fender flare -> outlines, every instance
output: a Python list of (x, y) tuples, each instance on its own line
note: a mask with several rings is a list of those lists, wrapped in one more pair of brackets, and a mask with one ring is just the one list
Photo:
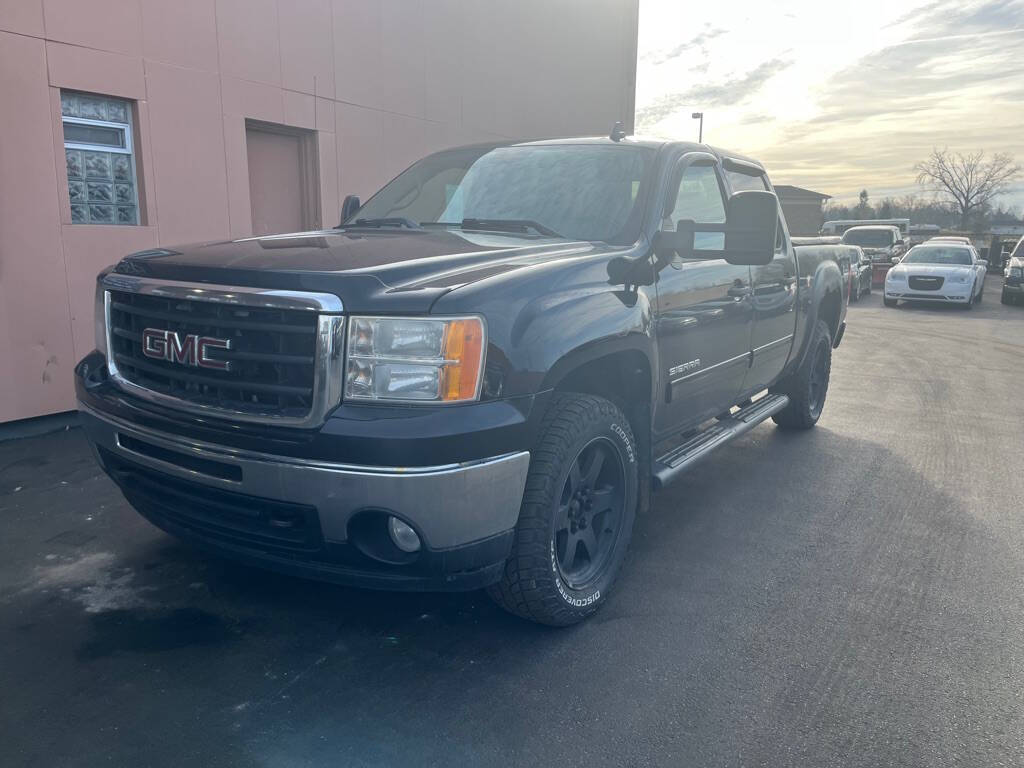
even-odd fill
[(813, 330), (821, 316), (821, 307), (829, 294), (836, 293), (840, 304), (840, 323), (842, 319), (843, 285), (842, 277), (837, 263), (832, 260), (823, 260), (817, 264), (813, 274), (809, 278), (810, 295), (806, 321), (800, 341), (800, 348), (793, 357), (791, 364), (786, 372), (788, 374), (802, 366), (810, 348), (810, 341), (813, 335)]

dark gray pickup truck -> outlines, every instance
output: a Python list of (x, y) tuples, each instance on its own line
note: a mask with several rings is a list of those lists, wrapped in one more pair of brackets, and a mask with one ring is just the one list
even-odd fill
[(145, 251), (128, 256), (97, 278), (97, 349), (76, 366), (76, 386), (83, 423), (101, 464), (140, 513), (165, 530), (219, 554), (295, 574), (384, 589), (471, 589), (485, 587), (508, 610), (536, 621), (564, 626), (587, 617), (605, 601), (625, 557), (635, 517), (647, 507), (651, 492), (671, 482), (712, 451), (771, 417), (782, 428), (807, 429), (819, 419), (826, 398), (832, 351), (843, 337), (848, 287), (832, 245), (794, 247), (764, 168), (754, 160), (699, 144), (633, 140), (615, 131), (611, 137), (473, 146), (436, 153), (413, 165), (362, 205), (350, 196), (337, 229)]

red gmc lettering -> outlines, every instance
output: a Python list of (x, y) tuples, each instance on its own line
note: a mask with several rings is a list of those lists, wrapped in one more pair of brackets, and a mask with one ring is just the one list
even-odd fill
[(230, 362), (210, 357), (210, 351), (216, 349), (231, 350), (231, 341), (209, 337), (200, 337), (193, 334), (182, 335), (170, 330), (146, 328), (143, 333), (142, 338), (143, 354), (148, 357), (191, 366), (219, 370), (230, 370)]

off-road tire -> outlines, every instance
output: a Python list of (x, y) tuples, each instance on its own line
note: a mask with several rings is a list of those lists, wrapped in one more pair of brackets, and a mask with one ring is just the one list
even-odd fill
[(790, 401), (786, 408), (771, 417), (779, 427), (785, 429), (808, 429), (814, 426), (819, 419), (825, 403), (831, 366), (832, 338), (828, 325), (824, 321), (818, 320), (814, 329), (807, 354), (800, 367), (794, 373), (770, 389), (771, 393), (786, 394)]
[[(629, 545), (639, 497), (638, 447), (629, 423), (618, 407), (606, 399), (591, 395), (572, 393), (556, 393), (548, 406), (530, 462), (525, 491), (511, 551), (500, 580), (488, 589), (489, 595), (503, 608), (520, 617), (546, 625), (565, 626), (582, 621), (603, 605), (620, 569)], [(607, 550), (605, 565), (592, 581), (575, 588), (563, 577), (556, 551), (558, 517), (570, 470), (585, 449), (596, 441), (609, 444), (621, 459), (622, 509), (617, 531)]]

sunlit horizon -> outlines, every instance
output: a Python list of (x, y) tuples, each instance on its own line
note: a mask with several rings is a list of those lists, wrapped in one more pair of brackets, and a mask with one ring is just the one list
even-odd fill
[[(914, 163), (926, 159), (934, 147), (960, 151), (1005, 152), (1024, 162), (1024, 0), (984, 0), (976, 2), (866, 0), (855, 5), (789, 0), (779, 3), (727, 2), (705, 5), (664, 0), (640, 0), (636, 112), (636, 133), (697, 140), (698, 126), (691, 112), (704, 112), (704, 141), (756, 157), (765, 163), (775, 183), (797, 185), (830, 195), (839, 203), (853, 202), (864, 188), (873, 201), (910, 194), (929, 197), (915, 181)], [(1024, 211), (1024, 179), (996, 201)]]

